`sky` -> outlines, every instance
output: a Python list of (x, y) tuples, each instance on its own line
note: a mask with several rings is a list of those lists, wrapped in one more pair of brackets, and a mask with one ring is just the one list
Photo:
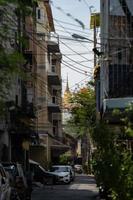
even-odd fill
[[(83, 87), (88, 81), (92, 79), (93, 75), (93, 70), (94, 66), (93, 55), (92, 48), (93, 50), (93, 43), (86, 39), (90, 39), (93, 40), (93, 30), (90, 30), (90, 13), (93, 12), (99, 12), (100, 8), (100, 0), (52, 0), (51, 3), (54, 21), (56, 33), (59, 34), (60, 48), (62, 55), (62, 64), (61, 68), (62, 74), (62, 89), (64, 93), (66, 86), (67, 75), (68, 76), (69, 86), (71, 91), (74, 91), (80, 87)], [(77, 34), (83, 37), (88, 38), (83, 40), (78, 41), (74, 38), (72, 36), (73, 34)]]

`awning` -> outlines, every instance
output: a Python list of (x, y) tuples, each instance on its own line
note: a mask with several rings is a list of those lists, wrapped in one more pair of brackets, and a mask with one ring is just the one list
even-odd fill
[(61, 148), (68, 150), (70, 149), (70, 146), (67, 145), (62, 143), (62, 142), (55, 139), (52, 139), (52, 143), (51, 148), (56, 149), (63, 149)]

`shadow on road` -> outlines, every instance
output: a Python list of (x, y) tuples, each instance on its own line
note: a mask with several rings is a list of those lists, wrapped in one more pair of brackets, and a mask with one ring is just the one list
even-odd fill
[(75, 181), (77, 182), (75, 183), (86, 184), (96, 184), (94, 177), (91, 175), (86, 175), (82, 174), (80, 175), (76, 175)]
[(76, 176), (75, 181), (70, 184), (64, 185), (59, 184), (57, 185), (53, 185), (52, 187), (48, 186), (47, 186), (40, 188), (33, 192), (32, 199), (33, 200), (70, 200), (68, 199), (75, 200), (92, 200), (97, 199), (98, 195), (98, 192), (96, 186), (94, 177), (90, 175), (90, 176), (82, 174)]
[(34, 200), (44, 200), (43, 197), (45, 197), (45, 200), (70, 200), (68, 199), (75, 200), (90, 200), (97, 199), (98, 195), (98, 193), (91, 190), (77, 190), (73, 189), (69, 190), (58, 189), (54, 189), (46, 188), (48, 189), (43, 189), (43, 192), (42, 189), (38, 190), (38, 193), (34, 194), (33, 198), (31, 199)]

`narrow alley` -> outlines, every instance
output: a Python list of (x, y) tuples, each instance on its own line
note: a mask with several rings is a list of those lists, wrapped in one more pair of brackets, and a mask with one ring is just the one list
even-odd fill
[(69, 200), (69, 199), (74, 200), (90, 200), (97, 199), (98, 195), (98, 189), (96, 188), (95, 181), (93, 176), (85, 175), (81, 174), (83, 175), (77, 175), (75, 178), (74, 182), (68, 185), (58, 185), (42, 187), (38, 188), (36, 187), (33, 192), (32, 195), (32, 200)]

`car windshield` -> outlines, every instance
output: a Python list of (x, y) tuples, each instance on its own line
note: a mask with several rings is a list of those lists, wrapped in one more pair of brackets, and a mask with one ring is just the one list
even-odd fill
[(52, 167), (51, 170), (51, 172), (68, 172), (68, 170), (69, 172), (68, 167), (62, 166), (63, 167), (59, 166), (55, 166), (57, 167)]

